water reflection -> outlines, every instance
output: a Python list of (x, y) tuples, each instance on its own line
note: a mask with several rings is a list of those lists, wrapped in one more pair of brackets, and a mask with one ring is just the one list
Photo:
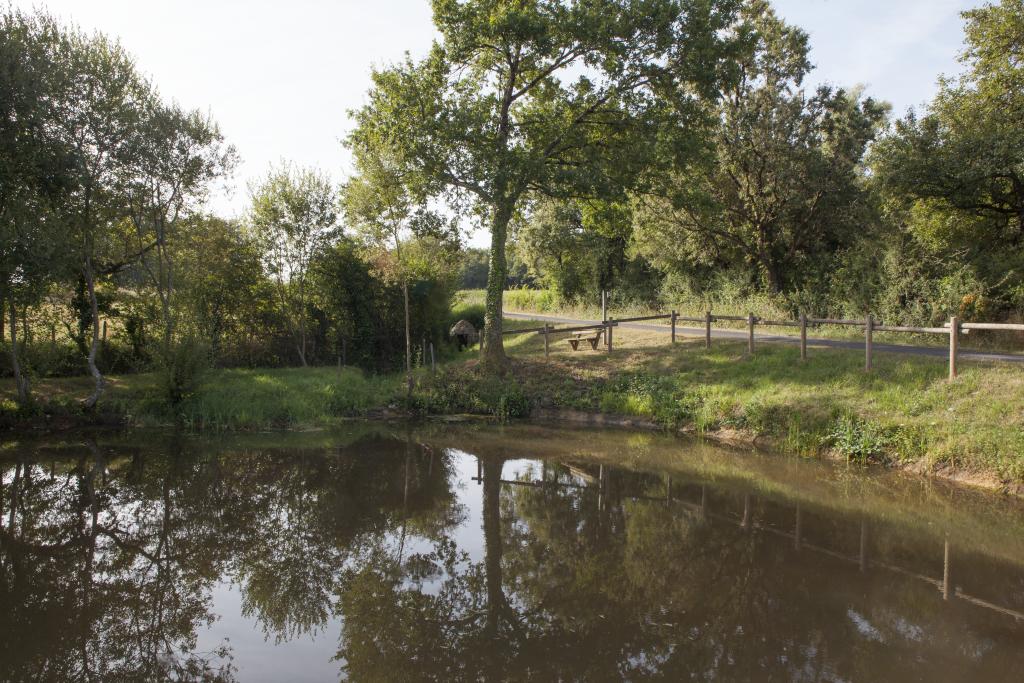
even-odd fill
[[(664, 679), (791, 680), (1002, 680), (1014, 677), (1024, 661), (1024, 556), (999, 539), (1015, 535), (1024, 519), (1012, 505), (972, 526), (969, 505), (961, 528), (923, 530), (912, 522), (939, 509), (935, 501), (887, 506), (869, 500), (853, 511), (824, 496), (793, 499), (765, 476), (753, 486), (699, 469), (662, 468), (643, 461), (623, 470), (605, 461), (637, 451), (620, 435), (607, 436), (605, 453), (581, 453), (579, 434), (546, 432), (538, 443), (508, 432), (495, 442), (476, 433), (418, 434), (413, 432), (336, 434), (314, 443), (259, 445), (152, 438), (107, 438), (66, 445), (31, 444), (9, 449), (0, 467), (0, 676), (7, 680), (276, 680), (282, 672), (256, 666), (234, 646), (255, 628), (293, 676), (312, 669), (355, 680)], [(289, 654), (288, 645), (311, 642), (317, 661)], [(238, 591), (241, 602), (230, 611), (221, 597), (224, 585)], [(990, 553), (974, 529), (987, 528), (1000, 552)], [(685, 463), (678, 441), (653, 445)]]

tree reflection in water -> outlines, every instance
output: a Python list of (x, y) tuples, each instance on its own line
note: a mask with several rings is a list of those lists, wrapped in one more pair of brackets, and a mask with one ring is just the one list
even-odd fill
[[(914, 573), (942, 576), (931, 549), (890, 528), (822, 509), (800, 508), (737, 487), (581, 463), (508, 461), (435, 447), (406, 435), (368, 434), (339, 447), (237, 448), (171, 440), (158, 448), (125, 446), (123, 441), (50, 449), (22, 449), (0, 466), (0, 676), (12, 680), (232, 680), (236, 675), (229, 642), (203, 650), (201, 634), (218, 633), (214, 588), (225, 581), (240, 588), (242, 615), (261, 629), (269, 647), (318, 634), (340, 621), (340, 639), (323, 658), (336, 657), (340, 675), (356, 680), (640, 679), (825, 680), (1002, 679), (1024, 665), (1021, 625), (1009, 615), (978, 608), (953, 586), (950, 600)], [(984, 583), (1024, 608), (1021, 567), (962, 557), (954, 575)], [(903, 573), (887, 568), (897, 555), (912, 566)]]

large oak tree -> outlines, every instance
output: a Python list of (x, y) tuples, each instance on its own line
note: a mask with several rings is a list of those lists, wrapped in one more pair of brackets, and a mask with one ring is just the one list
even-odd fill
[(485, 364), (499, 372), (507, 363), (502, 343), (502, 297), (507, 275), (506, 246), (509, 224), (536, 196), (617, 198), (634, 185), (655, 156), (661, 132), (698, 111), (693, 103), (712, 90), (723, 70), (719, 58), (735, 4), (730, 0), (433, 0), (434, 21), (440, 37), (424, 60), (405, 62), (374, 72), (368, 103), (354, 114), (357, 125), (353, 141), (394, 146), (408, 165), (407, 176), (425, 195), (443, 195), (491, 231), (486, 307)]

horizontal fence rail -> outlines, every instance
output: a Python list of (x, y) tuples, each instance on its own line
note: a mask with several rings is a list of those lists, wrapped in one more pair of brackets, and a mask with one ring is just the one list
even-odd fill
[(510, 336), (524, 334), (530, 334), (543, 332), (547, 327), (546, 325), (542, 327), (537, 327), (508, 330), (502, 330), (502, 336)]
[(614, 319), (614, 323), (623, 323), (647, 321), (663, 319), (669, 319), (674, 316), (671, 314), (661, 314), (657, 315), (629, 318), (618, 318)]
[(989, 323), (961, 323), (961, 329), (966, 330), (991, 330), (1014, 331), (1020, 331), (1024, 332), (1024, 324), (1011, 324)]
[[(556, 328), (552, 327), (547, 329), (547, 333), (551, 334), (562, 333), (580, 332), (587, 331), (602, 330), (612, 325), (608, 323), (601, 323), (592, 325), (561, 328)], [(544, 329), (542, 328), (539, 333), (544, 333)]]
[(613, 351), (613, 328), (622, 324), (660, 320), (669, 320), (671, 327), (671, 342), (676, 343), (678, 322), (703, 323), (706, 349), (711, 347), (712, 327), (716, 322), (746, 322), (749, 354), (755, 352), (755, 339), (754, 330), (756, 326), (800, 328), (800, 357), (802, 361), (807, 359), (807, 330), (808, 326), (832, 325), (864, 328), (865, 334), (865, 371), (871, 372), (873, 365), (873, 332), (925, 334), (940, 334), (949, 336), (949, 379), (956, 379), (958, 371), (959, 337), (974, 330), (1024, 332), (1024, 324), (1010, 323), (965, 323), (954, 317), (942, 327), (925, 327), (886, 325), (870, 316), (863, 320), (824, 318), (811, 318), (801, 315), (799, 320), (793, 321), (770, 320), (758, 317), (751, 313), (746, 316), (716, 315), (709, 310), (702, 316), (685, 316), (673, 310), (669, 313), (618, 319), (610, 318), (601, 323), (568, 327), (557, 327), (550, 325), (504, 331), (502, 335), (540, 334), (544, 336), (545, 356), (549, 355), (550, 335), (591, 331), (604, 331), (607, 352)]

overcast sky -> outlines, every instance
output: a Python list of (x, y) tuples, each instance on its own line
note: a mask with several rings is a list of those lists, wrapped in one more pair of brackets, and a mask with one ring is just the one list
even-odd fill
[[(15, 0), (14, 5), (29, 9), (38, 5), (86, 30), (99, 30), (119, 38), (165, 95), (186, 106), (209, 109), (242, 159), (228, 194), (215, 198), (213, 209), (225, 214), (238, 214), (246, 208), (248, 180), (264, 174), (270, 164), (285, 159), (320, 168), (341, 180), (348, 169), (348, 157), (339, 142), (350, 128), (347, 111), (362, 104), (369, 83), (369, 67), (399, 60), (407, 50), (416, 56), (426, 53), (433, 36), (428, 0)], [(931, 98), (938, 75), (959, 71), (955, 57), (963, 42), (960, 12), (981, 3), (967, 0), (774, 0), (781, 16), (809, 32), (815, 67), (810, 83), (825, 82), (846, 86), (865, 84), (869, 95), (892, 103), (898, 114)]]

